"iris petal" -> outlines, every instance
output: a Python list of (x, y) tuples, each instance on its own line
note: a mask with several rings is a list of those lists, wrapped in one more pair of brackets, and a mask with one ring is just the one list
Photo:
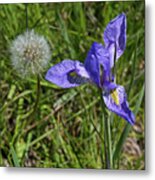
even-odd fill
[(63, 61), (51, 67), (48, 71), (46, 75), (45, 79), (55, 84), (60, 87), (65, 88), (69, 88), (78, 86), (89, 81), (89, 76), (83, 64), (78, 61), (68, 60), (63, 60)]
[(129, 106), (128, 104), (126, 95), (125, 90), (123, 86), (115, 85), (117, 86), (112, 85), (107, 92), (103, 94), (103, 98), (106, 105), (108, 109), (115, 113), (126, 120), (132, 125), (134, 124), (135, 120), (134, 114), (132, 112), (129, 108)]
[[(109, 53), (104, 47), (103, 45), (96, 42), (94, 43), (93, 43), (88, 53), (84, 64), (86, 69), (89, 74), (92, 81), (93, 82), (99, 87), (102, 87), (102, 82), (100, 81), (104, 80), (103, 81), (109, 77), (110, 73)], [(101, 71), (100, 67), (101, 65), (103, 69), (103, 73), (101, 75)]]
[(104, 37), (105, 47), (109, 50), (110, 54), (110, 66), (113, 67), (114, 63), (115, 51), (116, 53), (116, 60), (122, 55), (125, 49), (126, 45), (126, 17), (124, 13), (123, 13), (119, 15), (108, 24), (104, 32)]

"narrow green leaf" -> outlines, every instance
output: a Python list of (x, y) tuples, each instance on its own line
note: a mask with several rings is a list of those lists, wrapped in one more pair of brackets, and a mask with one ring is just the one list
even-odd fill
[(40, 136), (36, 139), (30, 143), (28, 144), (27, 145), (28, 149), (31, 145), (32, 146), (40, 141), (51, 134), (52, 132), (56, 130), (57, 129), (52, 129), (48, 131), (47, 132)]
[(32, 91), (31, 90), (27, 90), (23, 92), (16, 96), (11, 100), (9, 102), (5, 102), (5, 103), (0, 110), (1, 113), (6, 107), (7, 107), (20, 98), (32, 93)]
[(17, 155), (13, 146), (11, 144), (11, 149), (10, 149), (13, 160), (15, 167), (20, 167), (19, 161)]
[(12, 84), (10, 90), (8, 94), (8, 99), (12, 99), (15, 93), (16, 87), (16, 85)]
[(59, 11), (57, 11), (58, 16), (59, 18), (60, 24), (62, 31), (61, 30), (62, 35), (67, 43), (68, 44), (68, 48), (69, 48), (71, 54), (71, 58), (74, 58), (75, 56), (75, 52), (73, 48), (72, 47), (72, 43), (69, 37), (69, 36), (66, 24), (64, 20), (63, 20)]
[(135, 117), (137, 114), (143, 99), (145, 90), (145, 87), (144, 84), (140, 92), (138, 100), (135, 107), (134, 111)]
[(86, 20), (85, 15), (83, 9), (81, 1), (79, 5), (80, 15), (80, 20), (81, 28), (83, 32), (86, 32)]

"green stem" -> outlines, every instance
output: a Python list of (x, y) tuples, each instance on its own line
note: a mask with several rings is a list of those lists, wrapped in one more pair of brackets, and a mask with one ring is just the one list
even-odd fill
[(113, 167), (113, 158), (112, 151), (111, 136), (110, 120), (110, 117), (108, 118), (105, 105), (103, 101), (102, 92), (101, 93), (101, 99), (102, 107), (104, 116), (103, 121), (105, 122), (100, 124), (103, 126), (102, 124), (104, 124), (104, 142), (105, 140), (104, 144), (105, 156), (106, 165), (106, 169), (112, 169)]
[[(105, 134), (104, 128), (105, 130), (104, 126), (104, 122), (105, 118), (103, 113), (103, 118), (101, 120), (101, 125), (100, 136), (101, 138), (103, 134), (104, 136), (104, 138), (101, 139), (103, 143), (102, 145), (101, 143), (101, 153), (100, 157), (101, 155), (102, 168), (107, 168), (105, 169), (109, 168), (107, 166), (107, 161), (108, 163), (107, 158), (107, 153), (106, 142), (105, 144), (106, 140), (105, 142), (106, 137), (105, 139)], [(105, 159), (105, 164), (104, 162)], [(104, 156), (103, 154), (104, 152)], [(104, 157), (106, 158), (103, 158)]]
[(34, 107), (34, 114), (36, 112), (39, 101), (40, 97), (41, 86), (40, 83), (40, 78), (38, 74), (37, 79), (37, 92), (36, 101)]
[(28, 4), (26, 2), (25, 6), (25, 10), (26, 20), (26, 29), (28, 32)]
[(30, 117), (30, 122), (32, 120), (35, 114), (39, 103), (40, 95), (41, 90), (40, 79), (39, 74), (37, 77), (37, 86), (36, 95), (36, 99), (34, 107), (32, 113)]
[(107, 136), (107, 140), (108, 152), (109, 161), (110, 165), (110, 169), (114, 168), (113, 167), (113, 158), (112, 147), (111, 138), (111, 134), (110, 119), (110, 115), (108, 119), (107, 117), (107, 120), (105, 122), (105, 127)]

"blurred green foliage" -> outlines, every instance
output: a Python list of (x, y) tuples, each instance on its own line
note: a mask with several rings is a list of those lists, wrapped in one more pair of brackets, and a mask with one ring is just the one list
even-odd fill
[[(102, 108), (100, 105), (100, 98), (96, 88), (87, 84), (73, 89), (62, 89), (45, 81), (44, 76), (46, 72), (42, 75), (41, 84), (41, 96), (36, 115), (32, 121), (29, 120), (29, 115), (33, 108), (36, 97), (36, 88), (37, 82), (35, 77), (30, 79), (22, 79), (11, 66), (9, 48), (12, 41), (18, 35), (22, 33), (26, 30), (26, 21), (25, 4), (1, 4), (0, 7), (0, 104), (0, 166), (45, 167), (70, 168), (102, 168), (104, 161), (102, 149), (103, 144), (102, 137), (100, 133), (102, 116)], [(49, 67), (59, 62), (64, 59), (71, 59), (84, 61), (87, 53), (91, 45), (94, 41), (104, 43), (102, 38), (104, 29), (109, 21), (122, 12), (126, 13), (127, 19), (127, 43), (126, 50), (117, 63), (117, 83), (125, 86), (128, 96), (128, 100), (131, 108), (136, 115), (136, 124), (131, 128), (127, 128), (125, 121), (116, 115), (112, 115), (111, 121), (112, 137), (112, 147), (116, 157), (115, 169), (145, 169), (144, 154), (145, 149), (144, 134), (144, 57), (145, 50), (144, 46), (145, 30), (145, 16), (144, 12), (145, 6), (144, 1), (123, 1), (121, 2), (98, 2), (54, 3), (28, 4), (28, 23), (29, 29), (33, 29), (38, 33), (45, 36), (49, 43), (52, 53)], [(115, 150), (119, 145), (123, 142), (123, 146), (119, 157)]]

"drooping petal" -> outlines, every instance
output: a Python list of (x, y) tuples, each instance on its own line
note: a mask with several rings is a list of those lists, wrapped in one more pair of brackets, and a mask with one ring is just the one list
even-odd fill
[(89, 76), (83, 64), (78, 61), (68, 60), (63, 60), (63, 61), (51, 67), (48, 71), (46, 75), (45, 79), (63, 88), (69, 88), (78, 86), (89, 81)]
[(105, 93), (103, 93), (103, 98), (106, 105), (108, 109), (120, 116), (126, 120), (132, 125), (135, 123), (135, 119), (134, 115), (130, 109), (129, 110), (129, 106), (128, 104), (126, 95), (125, 90), (123, 86), (115, 85), (114, 86), (114, 82), (111, 87), (111, 84), (108, 88), (110, 89)]
[[(105, 79), (107, 79), (110, 74), (110, 69), (109, 56), (109, 52), (105, 49), (103, 45), (96, 42), (94, 43), (93, 43), (88, 53), (84, 64), (86, 69), (89, 74), (92, 81), (93, 82), (99, 87), (102, 87), (102, 84)], [(103, 72), (101, 72), (101, 65), (103, 69)]]
[(119, 15), (108, 24), (104, 32), (104, 37), (105, 47), (109, 50), (110, 54), (110, 64), (112, 68), (114, 64), (114, 62), (115, 52), (116, 54), (116, 60), (122, 55), (125, 49), (126, 45), (126, 15), (123, 13)]

